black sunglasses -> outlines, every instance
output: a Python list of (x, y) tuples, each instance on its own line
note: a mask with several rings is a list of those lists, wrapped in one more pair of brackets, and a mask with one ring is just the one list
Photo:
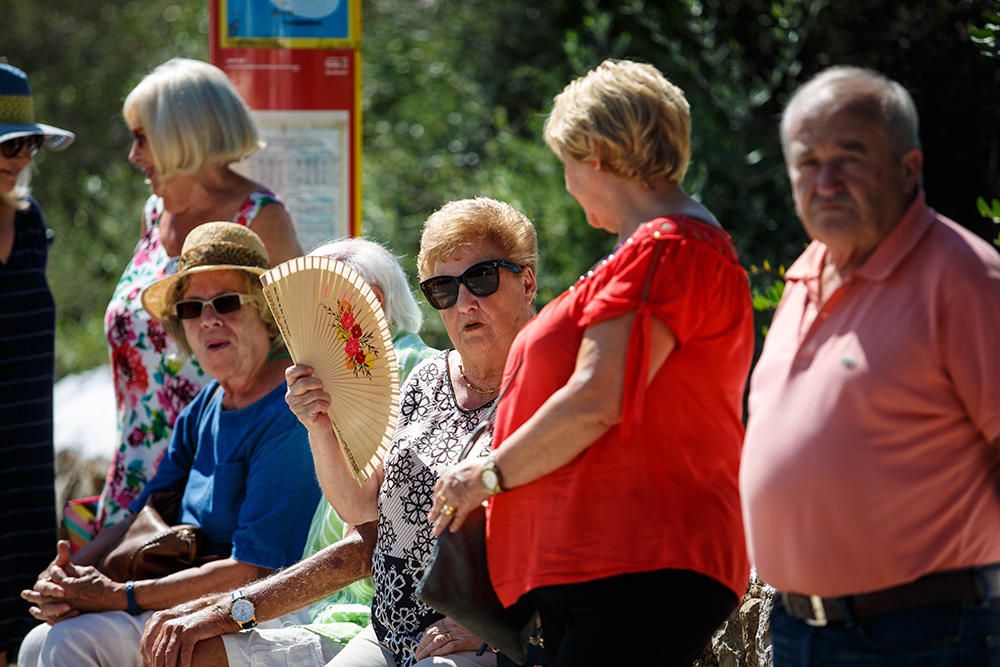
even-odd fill
[(236, 312), (241, 308), (243, 303), (250, 301), (250, 295), (235, 293), (230, 293), (217, 296), (209, 300), (191, 299), (179, 301), (175, 304), (175, 311), (179, 319), (195, 319), (201, 316), (204, 306), (209, 305), (220, 315)]
[(0, 144), (0, 152), (5, 158), (12, 159), (19, 155), (25, 146), (28, 147), (30, 155), (34, 156), (44, 143), (46, 137), (39, 135), (32, 135), (11, 139)]
[(483, 297), (491, 295), (499, 289), (500, 279), (500, 267), (504, 268), (514, 273), (519, 273), (523, 270), (523, 266), (502, 260), (488, 260), (472, 265), (459, 276), (436, 276), (425, 280), (420, 283), (420, 288), (430, 305), (437, 310), (443, 310), (452, 307), (458, 299), (459, 285), (463, 283), (473, 295)]

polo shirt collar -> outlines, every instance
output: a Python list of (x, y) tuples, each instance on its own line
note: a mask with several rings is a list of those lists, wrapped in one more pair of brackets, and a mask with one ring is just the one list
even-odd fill
[[(925, 204), (925, 194), (920, 189), (899, 222), (879, 244), (873, 253), (855, 272), (856, 276), (873, 281), (881, 281), (887, 279), (895, 269), (919, 243), (935, 219), (935, 212)], [(786, 272), (785, 279), (789, 281), (806, 281), (818, 279), (822, 270), (826, 247), (823, 243), (814, 240)]]

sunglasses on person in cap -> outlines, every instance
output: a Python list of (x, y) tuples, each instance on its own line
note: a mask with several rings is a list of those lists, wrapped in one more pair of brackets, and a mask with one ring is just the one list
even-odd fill
[(523, 270), (523, 266), (502, 260), (488, 260), (472, 265), (459, 276), (437, 276), (426, 279), (420, 283), (420, 288), (430, 305), (437, 310), (442, 310), (450, 308), (457, 302), (460, 284), (465, 285), (469, 292), (476, 296), (481, 297), (492, 295), (499, 289), (500, 279), (500, 268), (504, 268), (514, 273), (519, 273)]
[(27, 145), (31, 157), (35, 155), (44, 143), (45, 137), (41, 135), (30, 135), (7, 140), (0, 144), (0, 152), (5, 158), (12, 159), (19, 155)]
[(182, 320), (189, 319), (196, 319), (200, 317), (205, 306), (211, 306), (217, 314), (221, 315), (235, 312), (241, 309), (242, 305), (251, 300), (250, 295), (238, 293), (227, 293), (207, 300), (195, 299), (187, 299), (179, 301), (175, 304), (175, 311), (178, 318)]

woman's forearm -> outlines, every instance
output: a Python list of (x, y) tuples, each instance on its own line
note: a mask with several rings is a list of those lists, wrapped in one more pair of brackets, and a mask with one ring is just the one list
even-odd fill
[(358, 527), (338, 542), (289, 567), (244, 588), (245, 594), (253, 601), (258, 622), (275, 619), (308, 606), (369, 575), (371, 571), (371, 562), (377, 531), (376, 523), (372, 522)]
[(348, 524), (359, 525), (375, 520), (377, 516), (377, 503), (378, 483), (381, 473), (381, 465), (371, 478), (363, 485), (359, 485), (353, 474), (347, 459), (333, 431), (327, 429), (309, 428), (309, 440), (318, 481), (325, 497), (343, 521)]
[[(634, 314), (629, 314), (591, 326), (585, 333), (578, 354), (575, 370), (567, 384), (558, 390), (523, 424), (504, 442), (494, 455), (506, 489), (529, 483), (564, 466), (620, 422), (625, 383), (624, 375)], [(665, 324), (653, 318), (649, 346), (649, 372), (645, 380), (648, 386), (676, 345), (676, 338)]]
[(101, 530), (94, 538), (71, 557), (71, 562), (78, 565), (95, 565), (119, 543), (127, 530), (134, 520), (136, 515), (131, 515), (118, 524)]
[(159, 579), (149, 579), (134, 582), (134, 591), (138, 605), (145, 610), (165, 609), (212, 593), (222, 593), (244, 585), (270, 573), (270, 569), (257, 566), (227, 558), (208, 563), (198, 567), (186, 569)]

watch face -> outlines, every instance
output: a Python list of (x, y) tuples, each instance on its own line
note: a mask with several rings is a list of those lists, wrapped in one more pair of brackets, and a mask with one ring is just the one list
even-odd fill
[(498, 487), (499, 483), (497, 473), (491, 469), (485, 469), (482, 473), (481, 478), (484, 485), (487, 489), (492, 491)]
[(253, 619), (255, 611), (254, 605), (247, 598), (240, 598), (233, 602), (231, 610), (231, 615), (234, 620), (239, 623), (245, 623)]

